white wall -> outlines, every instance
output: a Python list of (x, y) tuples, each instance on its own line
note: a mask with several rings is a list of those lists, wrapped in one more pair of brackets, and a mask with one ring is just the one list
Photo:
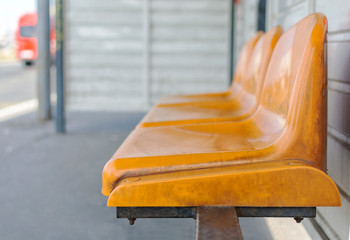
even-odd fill
[(350, 213), (350, 139), (350, 33), (350, 1), (346, 0), (291, 0), (285, 1), (273, 0), (269, 0), (267, 18), (268, 26), (267, 30), (278, 23), (287, 29), (301, 19), (310, 13), (315, 12), (321, 12), (325, 14), (328, 19), (328, 33), (327, 37), (328, 41), (327, 45), (328, 51), (328, 138), (327, 157), (328, 173), (338, 186), (342, 196), (342, 208), (318, 208), (317, 216), (316, 220), (331, 239), (349, 239)]
[(230, 56), (231, 0), (106, 0), (102, 1), (94, 0), (75, 0), (66, 2), (66, 59), (68, 107), (76, 109), (101, 110), (137, 110), (146, 109), (156, 102), (161, 96), (170, 94), (213, 91), (218, 91), (226, 88), (230, 80)]

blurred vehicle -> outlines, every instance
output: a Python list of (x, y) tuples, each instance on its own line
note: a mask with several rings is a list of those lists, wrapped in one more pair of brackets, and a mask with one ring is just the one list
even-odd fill
[(15, 35), (16, 43), (16, 54), (17, 58), (23, 61), (26, 66), (32, 65), (34, 61), (37, 57), (38, 51), (38, 45), (36, 36), (37, 14), (35, 13), (29, 13), (21, 16), (18, 23), (18, 27)]
[[(16, 44), (16, 54), (17, 58), (23, 62), (27, 66), (32, 65), (35, 61), (38, 55), (38, 45), (36, 28), (37, 24), (37, 13), (28, 13), (21, 16), (18, 22), (17, 30), (15, 34)], [(56, 46), (56, 38), (55, 23), (50, 18), (50, 51), (53, 62), (55, 58)]]

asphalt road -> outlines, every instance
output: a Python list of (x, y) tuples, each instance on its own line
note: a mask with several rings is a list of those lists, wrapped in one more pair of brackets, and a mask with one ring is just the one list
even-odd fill
[(25, 67), (20, 64), (20, 62), (14, 62), (12, 63), (0, 63), (0, 108), (4, 108), (13, 104), (25, 101), (31, 99), (35, 98), (36, 94), (36, 66), (29, 67)]

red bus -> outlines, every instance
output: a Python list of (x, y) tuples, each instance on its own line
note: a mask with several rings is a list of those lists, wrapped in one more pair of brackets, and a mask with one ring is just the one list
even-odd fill
[(16, 54), (17, 58), (23, 61), (27, 66), (31, 65), (37, 57), (38, 51), (38, 47), (36, 35), (37, 15), (36, 13), (29, 13), (21, 16), (19, 20), (15, 38), (16, 40)]
[[(19, 60), (23, 61), (26, 66), (32, 65), (36, 59), (38, 54), (38, 43), (36, 35), (37, 17), (37, 13), (28, 13), (21, 16), (18, 23), (18, 26), (15, 37), (16, 41), (16, 55)], [(51, 19), (50, 24), (50, 51), (53, 61), (55, 56), (56, 46), (56, 41), (55, 43), (56, 38), (55, 23)]]

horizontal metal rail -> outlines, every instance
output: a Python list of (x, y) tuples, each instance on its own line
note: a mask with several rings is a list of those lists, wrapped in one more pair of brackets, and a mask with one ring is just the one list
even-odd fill
[[(196, 219), (197, 213), (197, 207), (117, 207), (117, 218), (126, 218), (130, 219), (143, 218), (191, 218)], [(290, 217), (298, 219), (307, 218), (316, 218), (316, 207), (236, 207), (237, 216), (240, 217)]]

